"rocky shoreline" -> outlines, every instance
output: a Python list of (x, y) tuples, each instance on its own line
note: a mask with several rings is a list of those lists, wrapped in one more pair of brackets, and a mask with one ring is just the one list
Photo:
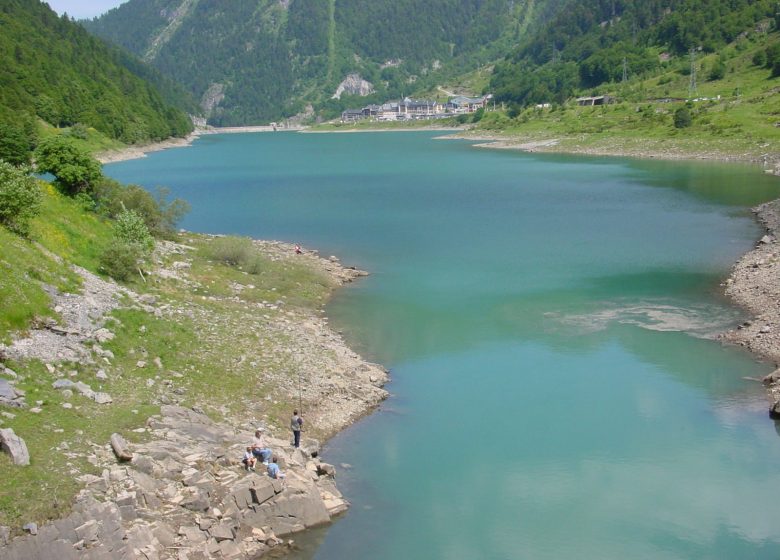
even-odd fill
[(582, 145), (583, 138), (562, 137), (550, 138), (517, 137), (498, 134), (487, 134), (483, 131), (466, 132), (460, 134), (443, 136), (437, 139), (449, 140), (465, 140), (477, 142), (474, 147), (486, 149), (513, 150), (531, 152), (614, 157), (630, 157), (644, 159), (656, 159), (674, 161), (688, 160), (717, 161), (728, 163), (744, 163), (761, 165), (766, 172), (780, 176), (780, 153), (766, 153), (760, 154), (749, 152), (739, 153), (702, 149), (681, 149), (677, 146), (670, 146), (659, 140), (648, 139), (643, 141), (641, 146), (632, 146), (617, 141), (601, 145)]
[[(335, 485), (336, 468), (320, 460), (320, 442), (305, 436), (300, 450), (290, 446), (287, 427), (225, 415), (217, 422), (198, 407), (186, 408), (179, 405), (187, 376), (170, 371), (170, 379), (161, 379), (157, 400), (161, 411), (132, 432), (142, 442), (128, 445), (121, 433), (95, 447), (86, 459), (102, 474), (75, 474), (83, 487), (69, 516), (41, 526), (25, 524), (26, 535), (11, 538), (20, 528), (0, 527), (0, 555), (11, 560), (134, 558), (191, 560), (200, 559), (250, 559), (292, 543), (281, 538), (330, 521), (349, 507)], [(298, 402), (303, 394), (307, 425), (317, 426), (317, 433), (326, 439), (374, 409), (388, 395), (382, 387), (388, 379), (385, 369), (361, 359), (327, 323), (327, 319), (316, 314), (288, 312), (263, 324), (268, 331), (279, 332), (280, 350), (303, 355), (296, 384), (268, 377), (280, 401)], [(64, 360), (104, 360), (108, 378), (113, 356), (100, 345), (113, 337), (108, 313), (125, 305), (170, 321), (193, 308), (181, 309), (150, 294), (141, 295), (79, 269), (83, 281), (82, 294), (52, 294), (63, 324), (45, 324), (30, 331), (29, 336), (1, 349), (3, 355), (14, 360), (39, 359), (56, 373)], [(292, 244), (257, 241), (256, 246), (272, 260), (292, 259), (327, 273), (336, 284), (345, 284), (367, 273), (341, 265), (335, 257), (321, 258), (312, 250), (297, 255)], [(267, 476), (259, 463), (257, 472), (244, 471), (239, 460), (251, 439), (256, 422), (282, 437), (266, 437), (286, 477), (284, 484)], [(189, 255), (194, 249), (181, 243), (160, 242), (156, 254), (157, 267), (149, 276), (191, 287)], [(67, 391), (88, 386), (63, 372), (55, 384)], [(13, 391), (15, 373), (0, 366), (12, 379), (4, 383)], [(63, 441), (61, 450), (68, 458), (78, 458)], [(13, 398), (25, 400), (22, 392), (14, 392)], [(115, 440), (123, 442), (122, 452), (117, 451)], [(103, 406), (112, 406), (110, 396)]]
[[(760, 205), (753, 210), (758, 220), (766, 229), (766, 233), (759, 241), (754, 249), (746, 254), (735, 264), (729, 277), (724, 284), (726, 294), (739, 305), (750, 313), (753, 318), (743, 323), (738, 328), (722, 335), (722, 340), (741, 346), (773, 363), (776, 367), (780, 366), (780, 245), (778, 245), (778, 235), (780, 231), (780, 199)], [(780, 368), (763, 379), (770, 403), (770, 415), (774, 418), (780, 418)]]
[(113, 163), (143, 158), (148, 154), (173, 148), (189, 147), (197, 138), (205, 135), (218, 134), (232, 134), (304, 130), (304, 127), (291, 126), (287, 127), (277, 127), (270, 125), (259, 125), (257, 126), (229, 127), (217, 127), (207, 126), (197, 127), (194, 131), (184, 138), (173, 138), (144, 145), (130, 146), (116, 150), (109, 150), (95, 154), (95, 158), (102, 164)]

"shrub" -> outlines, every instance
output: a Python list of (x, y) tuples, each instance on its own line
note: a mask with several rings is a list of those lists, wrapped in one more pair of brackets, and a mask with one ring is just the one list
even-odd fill
[(714, 81), (723, 79), (726, 74), (726, 65), (722, 59), (718, 59), (714, 64), (710, 72), (708, 77), (710, 81)]
[(102, 269), (116, 280), (124, 281), (129, 279), (135, 272), (139, 271), (144, 260), (149, 257), (154, 248), (154, 240), (140, 215), (132, 211), (125, 211), (117, 217), (114, 234), (114, 238), (101, 255), (100, 262)]
[(115, 238), (121, 242), (137, 246), (143, 255), (151, 254), (154, 248), (154, 240), (149, 231), (142, 217), (134, 211), (128, 210), (118, 216), (115, 227)]
[(764, 67), (767, 63), (767, 55), (765, 50), (758, 50), (754, 55), (752, 59), (752, 63), (756, 66), (760, 67)]
[(675, 111), (674, 116), (674, 126), (679, 129), (684, 128), (690, 127), (692, 124), (692, 117), (690, 112), (687, 107), (680, 107)]
[(40, 212), (42, 193), (35, 178), (31, 176), (28, 169), (15, 167), (9, 163), (0, 160), (0, 222), (10, 230), (25, 236), (29, 231), (29, 221)]
[(55, 185), (64, 193), (68, 195), (74, 195), (80, 192), (91, 192), (102, 177), (101, 165), (85, 150), (76, 145), (71, 139), (60, 136), (55, 136), (42, 142), (35, 151), (35, 157), (37, 170), (42, 173), (49, 173), (55, 176)]
[(175, 199), (169, 202), (167, 189), (160, 187), (154, 195), (142, 187), (135, 185), (129, 185), (125, 186), (110, 178), (104, 178), (95, 186), (95, 197), (98, 203), (98, 208), (107, 216), (115, 218), (126, 210), (133, 210), (142, 217), (151, 234), (156, 237), (169, 238), (174, 234), (178, 222), (189, 209), (189, 205), (181, 199)]
[(121, 281), (126, 281), (137, 272), (144, 257), (141, 250), (137, 245), (123, 241), (115, 238), (105, 249), (100, 258), (100, 263), (103, 270), (114, 279)]
[(209, 257), (214, 260), (233, 266), (237, 266), (245, 264), (250, 260), (255, 251), (251, 239), (245, 237), (228, 236), (215, 238), (209, 247)]

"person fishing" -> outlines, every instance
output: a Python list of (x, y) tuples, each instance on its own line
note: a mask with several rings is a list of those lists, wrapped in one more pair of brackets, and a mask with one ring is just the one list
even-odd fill
[(302, 430), (303, 422), (303, 418), (299, 415), (299, 411), (295, 409), (291, 418), (291, 422), (290, 427), (293, 432), (294, 440), (293, 444), (295, 448), (299, 448), (300, 444), (300, 435)]

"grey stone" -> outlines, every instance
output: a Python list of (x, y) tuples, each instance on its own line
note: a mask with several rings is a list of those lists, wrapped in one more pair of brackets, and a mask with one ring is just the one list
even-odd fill
[(10, 455), (15, 465), (25, 466), (30, 464), (30, 456), (26, 445), (23, 439), (15, 434), (12, 428), (0, 429), (0, 450)]
[(317, 474), (320, 476), (327, 476), (335, 479), (336, 474), (336, 470), (334, 466), (326, 463), (319, 463), (317, 466)]
[(52, 384), (53, 389), (69, 389), (75, 386), (74, 382), (68, 379), (56, 379)]
[(155, 469), (155, 464), (152, 459), (148, 456), (139, 454), (135, 454), (132, 459), (132, 463), (137, 469), (146, 474), (152, 475)]
[(102, 392), (95, 392), (93, 398), (93, 400), (98, 404), (108, 404), (113, 402), (112, 397), (108, 393)]
[(762, 382), (766, 385), (771, 385), (780, 381), (780, 369), (776, 369), (776, 370), (762, 378)]
[(208, 496), (203, 490), (196, 488), (194, 492), (183, 500), (180, 504), (183, 508), (197, 512), (206, 512), (211, 506)]
[(321, 446), (319, 440), (312, 438), (304, 438), (301, 442), (300, 448), (310, 457), (315, 457), (319, 456), (321, 450)]
[(129, 505), (136, 505), (136, 497), (134, 493), (127, 492), (117, 496), (114, 501), (118, 507)]
[(98, 540), (98, 536), (99, 526), (97, 522), (93, 519), (88, 521), (82, 525), (74, 529), (79, 539), (85, 541), (85, 543), (90, 543)]
[(211, 527), (209, 530), (210, 535), (219, 542), (226, 540), (233, 540), (235, 536), (232, 525), (231, 523), (223, 522)]
[(135, 520), (138, 516), (137, 515), (137, 511), (133, 505), (124, 505), (119, 507), (120, 514), (123, 521), (128, 522)]
[(96, 378), (99, 380), (104, 381), (108, 379), (108, 375), (106, 373), (103, 369), (100, 369), (96, 374)]
[(223, 559), (227, 560), (231, 560), (239, 557), (244, 555), (241, 550), (234, 542), (229, 540), (225, 540), (220, 543), (221, 554)]
[(0, 546), (6, 546), (10, 541), (10, 527), (6, 526), (0, 526)]
[(164, 547), (168, 548), (174, 546), (175, 542), (175, 535), (171, 529), (166, 523), (161, 523), (153, 529), (153, 533), (155, 537)]
[(770, 417), (776, 420), (780, 420), (780, 400), (775, 400), (770, 407), (769, 412)]
[(197, 527), (193, 525), (180, 526), (179, 535), (184, 537), (185, 543), (190, 546), (205, 542), (207, 539), (206, 534)]
[(253, 502), (257, 504), (261, 504), (273, 497), (276, 493), (273, 484), (270, 479), (266, 477), (262, 477), (255, 481), (254, 486), (250, 490), (252, 494)]
[(36, 523), (32, 522), (28, 523), (23, 526), (23, 530), (27, 532), (32, 535), (37, 535), (38, 533), (38, 526)]
[(8, 380), (0, 378), (0, 399), (15, 400), (19, 396), (14, 388)]

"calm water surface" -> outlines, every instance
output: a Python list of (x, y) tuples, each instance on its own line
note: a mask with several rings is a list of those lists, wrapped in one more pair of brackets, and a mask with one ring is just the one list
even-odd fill
[(203, 137), (190, 148), (157, 153), (145, 159), (107, 166), (107, 172), (122, 181), (166, 186), (193, 205), (184, 228), (299, 242), (370, 270), (374, 275), (339, 293), (328, 312), (354, 346), (392, 370), (391, 397), (379, 411), (329, 442), (324, 459), (339, 465), (339, 483), (354, 507), (334, 526), (298, 539), (300, 559), (697, 559), (780, 559), (780, 526), (775, 522), (780, 495), (780, 438), (767, 414), (761, 387), (741, 378), (765, 374), (771, 368), (711, 339), (741, 317), (721, 296), (719, 284), (735, 259), (761, 235), (747, 208), (780, 195), (777, 182), (753, 169), (731, 166), (534, 155), (474, 149), (466, 142), (433, 140), (433, 133), (323, 135), (282, 133)]

